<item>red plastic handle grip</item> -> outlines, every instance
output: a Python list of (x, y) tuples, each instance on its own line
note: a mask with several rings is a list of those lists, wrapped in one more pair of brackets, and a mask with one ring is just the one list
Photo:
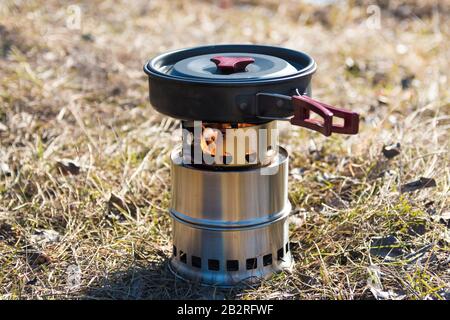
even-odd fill
[[(293, 96), (292, 100), (294, 108), (294, 116), (291, 120), (292, 124), (307, 128), (321, 133), (326, 136), (330, 136), (332, 133), (349, 134), (357, 134), (359, 129), (359, 114), (354, 112), (339, 108), (337, 108), (313, 99), (307, 96), (303, 95), (301, 96)], [(343, 118), (344, 122), (343, 125), (333, 125), (333, 117)], [(311, 111), (321, 116), (323, 120), (310, 119), (310, 111)]]
[(215, 63), (220, 71), (227, 74), (246, 71), (245, 70), (246, 66), (251, 63), (255, 62), (254, 58), (248, 57), (235, 57), (221, 56), (217, 56), (210, 59), (210, 60)]

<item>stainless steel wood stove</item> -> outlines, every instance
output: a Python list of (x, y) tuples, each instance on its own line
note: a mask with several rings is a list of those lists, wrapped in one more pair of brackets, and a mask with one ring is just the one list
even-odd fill
[[(314, 60), (305, 53), (284, 48), (252, 45), (216, 45), (180, 50), (160, 55), (151, 60), (143, 67), (149, 78), (150, 100), (154, 108), (161, 113), (180, 119), (182, 124), (183, 143), (171, 153), (172, 171), (172, 200), (169, 212), (173, 220), (173, 250), (170, 267), (174, 274), (184, 279), (210, 285), (231, 286), (248, 282), (256, 282), (269, 277), (273, 274), (292, 267), (293, 259), (289, 246), (288, 221), (291, 205), (288, 200), (288, 154), (278, 143), (277, 120), (286, 120), (293, 124), (317, 131), (327, 136), (333, 133), (357, 134), (359, 117), (356, 113), (327, 105), (311, 98), (311, 78), (316, 68)], [(343, 119), (342, 124), (333, 123), (334, 116)], [(311, 118), (311, 112), (317, 114), (321, 119)]]

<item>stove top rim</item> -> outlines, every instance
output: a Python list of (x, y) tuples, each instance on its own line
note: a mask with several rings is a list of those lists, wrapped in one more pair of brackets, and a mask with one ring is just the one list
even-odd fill
[[(194, 170), (206, 171), (214, 173), (242, 173), (248, 171), (268, 168), (272, 167), (289, 160), (289, 154), (287, 150), (281, 146), (278, 146), (278, 154), (274, 157), (270, 163), (263, 165), (258, 164), (254, 164), (238, 166), (214, 165), (202, 164), (185, 164), (183, 163), (179, 164), (186, 168)], [(180, 157), (179, 153), (181, 152), (182, 145), (177, 145), (172, 151), (170, 156), (173, 162), (175, 159)]]

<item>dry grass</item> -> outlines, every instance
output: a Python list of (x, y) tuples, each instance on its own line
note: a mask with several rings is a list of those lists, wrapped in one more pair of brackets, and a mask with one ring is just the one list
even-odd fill
[[(296, 1), (224, 1), (211, 3), (206, 1), (122, 1), (18, 1), (2, 0), (0, 9), (0, 299), (114, 298), (360, 299), (377, 297), (382, 298), (442, 299), (450, 297), (450, 216), (448, 199), (450, 180), (448, 152), (449, 140), (449, 1), (378, 1), (381, 8), (380, 29), (368, 1), (348, 1), (346, 5), (317, 6)], [(142, 67), (147, 58), (169, 49), (221, 42), (245, 42), (274, 44), (307, 51), (317, 59), (319, 68), (314, 80), (314, 97), (356, 110), (364, 116), (359, 136), (326, 139), (301, 129), (284, 127), (282, 143), (291, 153), (290, 198), (295, 210), (292, 216), (292, 244), (296, 265), (292, 274), (281, 274), (257, 287), (222, 291), (185, 283), (174, 278), (167, 269), (167, 259), (170, 253), (170, 220), (167, 213), (169, 197), (169, 152), (179, 140), (178, 123), (155, 113), (148, 103), (147, 83)], [(399, 241), (388, 256), (369, 248), (374, 238), (393, 236)], [(435, 178), (436, 186), (402, 193), (399, 186), (421, 177)], [(383, 144), (401, 143), (401, 154), (389, 160), (381, 154)], [(81, 29), (73, 29), (73, 3), (81, 8)]]

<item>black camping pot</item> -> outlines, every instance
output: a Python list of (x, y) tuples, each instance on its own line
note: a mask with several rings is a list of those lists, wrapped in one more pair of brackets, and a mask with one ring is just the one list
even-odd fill
[[(311, 129), (328, 136), (332, 133), (353, 134), (358, 133), (359, 117), (357, 113), (334, 107), (311, 98), (311, 78), (317, 66), (312, 57), (302, 52), (279, 47), (259, 45), (212, 45), (174, 51), (159, 55), (145, 64), (144, 69), (149, 78), (149, 89), (150, 102), (156, 110), (166, 115), (183, 120), (200, 120), (208, 122), (229, 123), (260, 123), (272, 120), (288, 120), (293, 124)], [(333, 117), (343, 118), (343, 125), (333, 124)], [(318, 114), (321, 120), (311, 118), (311, 112)]]

